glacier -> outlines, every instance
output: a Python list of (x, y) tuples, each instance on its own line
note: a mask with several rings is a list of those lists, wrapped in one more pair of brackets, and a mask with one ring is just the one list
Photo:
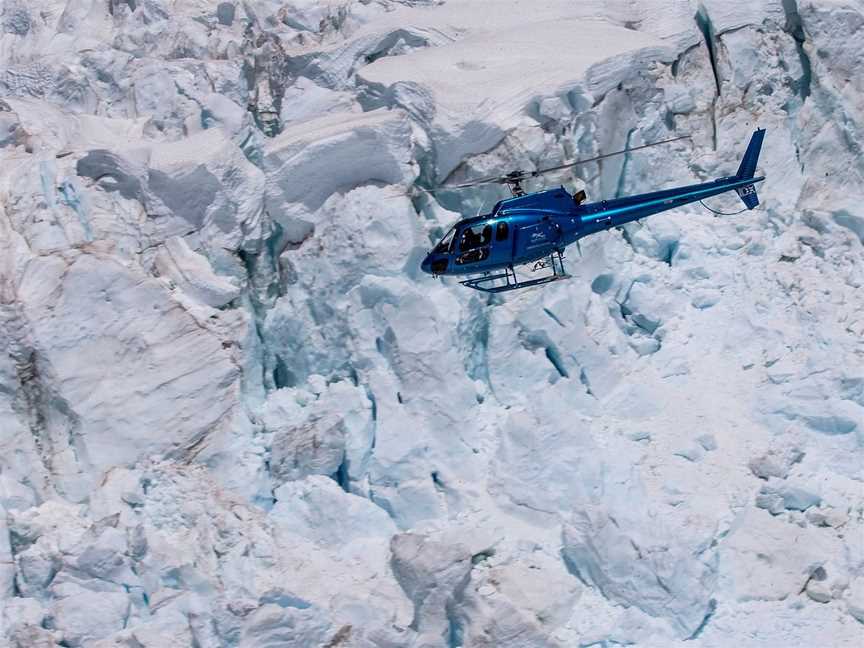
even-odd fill
[[(11, 648), (66, 647), (498, 648), (859, 646), (864, 640), (864, 242), (864, 4), (859, 0), (658, 1), (484, 0), (4, 0), (0, 8), (0, 644)], [(570, 281), (493, 298), (420, 274), (419, 261), (450, 224), (505, 197), (496, 186), (429, 194), (417, 190), (517, 168), (530, 169), (688, 133), (692, 139), (582, 166), (548, 180), (598, 200), (732, 173), (753, 128), (766, 127), (760, 209), (724, 218), (690, 206), (587, 239), (567, 259)], [(710, 201), (723, 212), (738, 208), (733, 196)]]

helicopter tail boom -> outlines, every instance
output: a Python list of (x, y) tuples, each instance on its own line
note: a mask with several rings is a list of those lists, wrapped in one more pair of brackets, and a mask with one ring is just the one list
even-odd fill
[[(754, 177), (765, 132), (765, 129), (757, 129), (752, 135), (746, 151), (735, 177), (738, 181), (749, 179)], [(759, 203), (759, 201), (754, 184), (748, 184), (736, 189), (738, 195), (744, 203), (747, 209), (754, 209)]]

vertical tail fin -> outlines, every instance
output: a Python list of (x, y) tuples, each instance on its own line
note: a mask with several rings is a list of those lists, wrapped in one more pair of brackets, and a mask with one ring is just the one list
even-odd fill
[[(736, 179), (741, 180), (749, 179), (754, 177), (765, 133), (765, 129), (757, 129), (752, 135), (749, 143), (736, 175)], [(753, 183), (736, 189), (737, 193), (748, 209), (753, 209), (760, 203)]]
[(744, 156), (741, 162), (736, 176), (739, 180), (750, 178), (754, 176), (765, 133), (765, 129), (757, 129), (752, 135), (748, 146)]

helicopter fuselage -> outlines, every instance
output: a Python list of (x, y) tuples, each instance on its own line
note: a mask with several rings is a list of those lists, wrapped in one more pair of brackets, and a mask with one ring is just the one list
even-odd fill
[(461, 220), (452, 227), (421, 264), (422, 271), (435, 275), (464, 275), (490, 272), (537, 261), (558, 252), (582, 238), (671, 209), (736, 189), (744, 200), (753, 186), (765, 177), (743, 177), (736, 176), (720, 178), (714, 181), (591, 203), (579, 203), (562, 187), (514, 197), (498, 202), (489, 214)]

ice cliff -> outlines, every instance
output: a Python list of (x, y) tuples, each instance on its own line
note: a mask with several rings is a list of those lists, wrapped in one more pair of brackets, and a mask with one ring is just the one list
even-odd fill
[[(864, 640), (864, 4), (859, 0), (664, 1), (478, 0), (225, 0), (4, 0), (0, 13), (0, 644), (15, 647), (498, 648), (801, 646), (860, 646)], [(599, 199), (730, 174), (755, 126), (767, 127), (760, 210), (718, 219), (696, 206), (591, 238), (569, 254), (570, 281), (493, 299), (418, 273), (418, 261), (449, 223), (504, 197), (496, 187), (430, 196), (411, 189), (589, 155), (689, 132), (693, 140), (589, 165), (551, 180)], [(711, 201), (720, 210), (738, 209), (734, 196)]]

